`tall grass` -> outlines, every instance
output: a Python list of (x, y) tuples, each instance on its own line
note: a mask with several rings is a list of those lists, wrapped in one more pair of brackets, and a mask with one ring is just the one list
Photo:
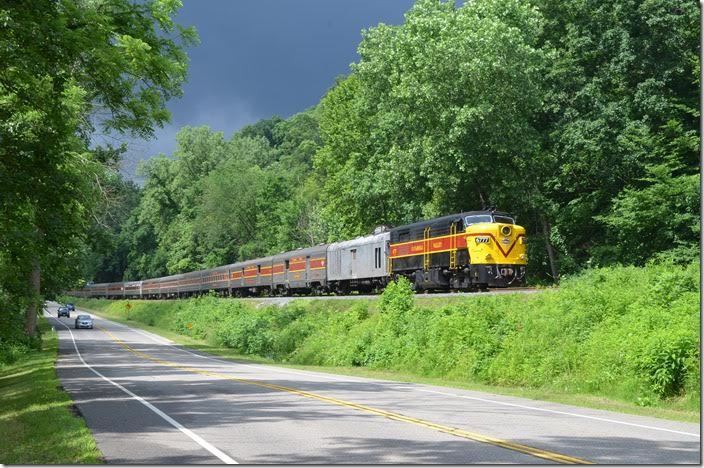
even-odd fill
[[(683, 267), (668, 263), (652, 264), (644, 268), (620, 267), (594, 269), (563, 282), (560, 288), (530, 295), (477, 296), (449, 301), (443, 305), (423, 306), (414, 297), (409, 283), (403, 280), (389, 286), (379, 300), (341, 301), (299, 300), (282, 307), (274, 306), (257, 308), (249, 302), (211, 297), (178, 301), (132, 301), (128, 318), (235, 349), (238, 353), (266, 357), (282, 362), (331, 366), (362, 366), (469, 382), (548, 389), (569, 393), (590, 394), (642, 405), (697, 410), (700, 400), (699, 261)], [(79, 304), (126, 318), (125, 301), (76, 300)]]

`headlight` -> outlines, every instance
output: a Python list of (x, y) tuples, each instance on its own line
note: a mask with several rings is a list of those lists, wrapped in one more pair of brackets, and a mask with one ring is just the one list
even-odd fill
[(501, 233), (505, 236), (510, 236), (512, 231), (510, 226), (503, 226), (501, 229)]

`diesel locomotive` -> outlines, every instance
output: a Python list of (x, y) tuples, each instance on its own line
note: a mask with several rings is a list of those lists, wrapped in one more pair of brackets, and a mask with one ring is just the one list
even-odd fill
[(319, 245), (214, 268), (141, 281), (89, 284), (79, 290), (69, 291), (70, 295), (82, 297), (126, 298), (174, 298), (196, 295), (211, 291), (228, 296), (315, 294), (329, 293), (346, 294), (355, 291), (364, 293), (382, 289), (390, 281), (402, 276), (409, 279), (417, 291), (450, 290), (472, 291), (521, 285), (525, 276), (527, 262), (525, 229), (517, 224), (510, 215), (492, 210), (465, 212), (391, 228), (384, 226), (377, 227), (373, 234), (335, 243)]

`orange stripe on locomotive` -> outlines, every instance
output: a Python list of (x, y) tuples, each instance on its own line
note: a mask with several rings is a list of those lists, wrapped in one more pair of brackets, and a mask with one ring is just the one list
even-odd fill
[[(455, 235), (455, 249), (452, 248), (452, 235), (444, 236), (432, 237), (426, 240), (425, 239), (392, 244), (390, 246), (390, 255), (391, 259), (420, 255), (428, 253), (440, 253), (450, 251), (456, 249), (462, 249), (467, 248), (467, 243), (466, 238), (471, 237), (486, 236), (491, 237), (495, 245), (504, 257), (508, 257), (515, 246), (519, 243), (521, 238), (526, 237), (522, 235), (517, 236), (507, 250), (504, 249), (492, 233), (460, 233)], [(426, 249), (426, 242), (429, 247)]]

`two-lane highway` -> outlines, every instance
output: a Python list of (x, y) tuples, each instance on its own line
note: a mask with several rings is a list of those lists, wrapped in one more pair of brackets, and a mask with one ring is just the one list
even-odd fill
[(239, 463), (344, 463), (366, 464), (389, 463), (431, 463), (454, 464), (489, 463), (700, 463), (700, 431), (697, 425), (448, 388), (335, 375), (229, 361), (187, 350), (155, 335), (96, 317), (94, 330), (72, 330), (75, 311), (70, 319), (57, 319), (56, 305), (48, 307), (48, 314), (59, 335), (58, 375), (83, 415), (108, 463), (128, 464)]

